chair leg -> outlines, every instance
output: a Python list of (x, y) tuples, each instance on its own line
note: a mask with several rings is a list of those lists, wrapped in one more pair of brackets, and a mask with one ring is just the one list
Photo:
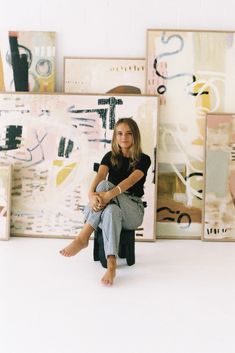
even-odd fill
[(126, 258), (127, 264), (130, 266), (134, 264), (135, 262), (135, 231), (133, 230), (122, 230), (120, 237), (119, 253), (118, 254), (120, 258)]
[(107, 268), (107, 260), (105, 255), (103, 239), (102, 231), (99, 227), (96, 232), (97, 236), (97, 240), (99, 245), (99, 259), (101, 263), (104, 268)]
[(131, 243), (126, 245), (126, 260), (128, 265), (130, 266), (134, 264), (135, 264), (135, 243)]
[(126, 258), (126, 245), (121, 243), (121, 239), (120, 241), (119, 250), (118, 256), (121, 258)]
[(107, 268), (107, 260), (105, 256), (104, 249), (104, 248), (100, 246), (100, 253), (99, 251), (100, 261), (101, 263), (104, 268)]
[(94, 234), (94, 242), (93, 253), (93, 257), (94, 261), (99, 261), (99, 243), (98, 241), (96, 231)]

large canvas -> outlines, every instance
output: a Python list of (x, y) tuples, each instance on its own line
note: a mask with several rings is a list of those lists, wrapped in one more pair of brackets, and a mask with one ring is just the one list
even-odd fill
[(11, 185), (12, 173), (12, 169), (11, 165), (0, 164), (0, 240), (8, 240), (10, 236), (10, 213), (11, 205)]
[(137, 58), (115, 58), (69, 57), (64, 57), (64, 91), (68, 93), (102, 93), (123, 94), (144, 94), (146, 90), (145, 91), (146, 78), (145, 59)]
[(206, 137), (205, 160), (205, 184), (204, 191), (205, 195), (204, 216), (204, 227), (203, 240), (235, 240), (235, 114), (229, 114), (219, 113), (217, 114), (208, 114), (206, 120)]
[(132, 117), (137, 123), (141, 131), (144, 152), (151, 156), (152, 163), (147, 176), (144, 201), (148, 201), (143, 224), (136, 232), (136, 238), (144, 240), (153, 240), (155, 236), (155, 153), (157, 141), (157, 111), (158, 101), (157, 97), (132, 95), (125, 96), (105, 95), (40, 94), (0, 94), (0, 159), (13, 164), (14, 170), (12, 193), (12, 207), (11, 230), (13, 235), (36, 236), (65, 237), (74, 237), (84, 224), (83, 209), (88, 202), (87, 191), (94, 174), (95, 163), (100, 163), (102, 157), (110, 148), (111, 138), (115, 122), (121, 117)]
[(203, 171), (204, 155), (203, 151), (205, 114), (209, 112), (224, 111), (235, 111), (235, 101), (233, 95), (235, 80), (235, 42), (234, 32), (197, 31), (161, 30), (149, 29), (147, 33), (147, 94), (159, 94), (159, 122), (158, 185), (157, 210), (157, 236), (164, 238), (172, 237), (181, 238), (200, 238), (202, 234), (202, 206), (203, 184)]
[(14, 92), (19, 91), (42, 92), (55, 92), (55, 32), (33, 31), (11, 31), (9, 32), (0, 32), (0, 90), (3, 91)]

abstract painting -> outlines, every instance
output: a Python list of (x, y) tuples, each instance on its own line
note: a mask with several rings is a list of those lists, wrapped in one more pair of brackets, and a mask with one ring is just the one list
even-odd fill
[(105, 93), (120, 94), (144, 94), (146, 90), (145, 91), (146, 78), (145, 59), (137, 58), (114, 58), (70, 57), (64, 57), (64, 92), (71, 93), (97, 93), (101, 94)]
[(235, 240), (235, 114), (229, 114), (219, 113), (217, 114), (208, 114), (206, 120), (206, 137), (205, 160), (205, 184), (204, 191), (205, 195), (204, 200), (204, 225), (203, 240)]
[(11, 165), (1, 164), (0, 165), (0, 240), (8, 240), (10, 236), (10, 211), (11, 205), (11, 185), (12, 173), (12, 169)]
[(45, 92), (55, 92), (55, 32), (31, 31), (11, 31), (9, 32), (0, 32), (0, 48), (1, 52), (0, 63), (0, 91), (16, 92), (20, 91)]
[(235, 39), (234, 32), (174, 30), (149, 29), (147, 33), (147, 94), (159, 94), (159, 132), (157, 218), (157, 238), (201, 238), (202, 232), (203, 182), (204, 154), (204, 133), (205, 115), (209, 112), (225, 111), (226, 112), (235, 111), (235, 101), (232, 97), (235, 83), (235, 68), (234, 64), (235, 52)]
[(14, 235), (56, 237), (74, 237), (82, 227), (84, 223), (83, 210), (88, 201), (87, 192), (91, 181), (94, 177), (96, 163), (100, 163), (104, 154), (110, 150), (111, 138), (115, 122), (121, 117), (132, 117), (137, 123), (140, 129), (142, 137), (143, 151), (151, 157), (152, 164), (149, 170), (145, 186), (145, 195), (144, 199), (147, 203), (143, 224), (136, 232), (136, 238), (143, 240), (155, 240), (155, 184), (156, 160), (155, 156), (157, 141), (157, 116), (158, 100), (156, 96), (133, 95), (91, 95), (57, 94), (3, 93), (0, 96), (0, 161), (6, 161), (13, 165), (11, 233)]

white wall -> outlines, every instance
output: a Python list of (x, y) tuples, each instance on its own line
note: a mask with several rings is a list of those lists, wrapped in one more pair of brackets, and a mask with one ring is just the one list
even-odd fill
[(235, 0), (222, 0), (217, 5), (217, 0), (116, 0), (31, 0), (1, 0), (0, 15), (0, 30), (45, 30), (57, 32), (57, 91), (62, 91), (63, 73), (63, 56), (88, 56), (145, 57), (146, 51), (146, 29), (150, 28), (187, 29), (204, 29), (235, 30)]

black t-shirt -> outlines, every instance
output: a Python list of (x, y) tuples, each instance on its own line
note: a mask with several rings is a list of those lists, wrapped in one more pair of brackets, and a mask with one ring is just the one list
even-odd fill
[[(120, 162), (118, 167), (114, 167), (111, 163), (111, 151), (110, 151), (104, 155), (100, 164), (105, 165), (109, 168), (108, 180), (115, 185), (117, 185), (126, 178), (133, 172), (132, 167), (130, 170), (130, 159), (124, 156), (120, 156)], [(146, 179), (148, 168), (150, 167), (151, 161), (150, 157), (142, 152), (140, 159), (135, 166), (135, 170), (137, 169), (143, 171), (144, 175), (139, 181), (127, 190), (127, 192), (136, 196), (140, 197), (144, 195), (144, 184)]]

